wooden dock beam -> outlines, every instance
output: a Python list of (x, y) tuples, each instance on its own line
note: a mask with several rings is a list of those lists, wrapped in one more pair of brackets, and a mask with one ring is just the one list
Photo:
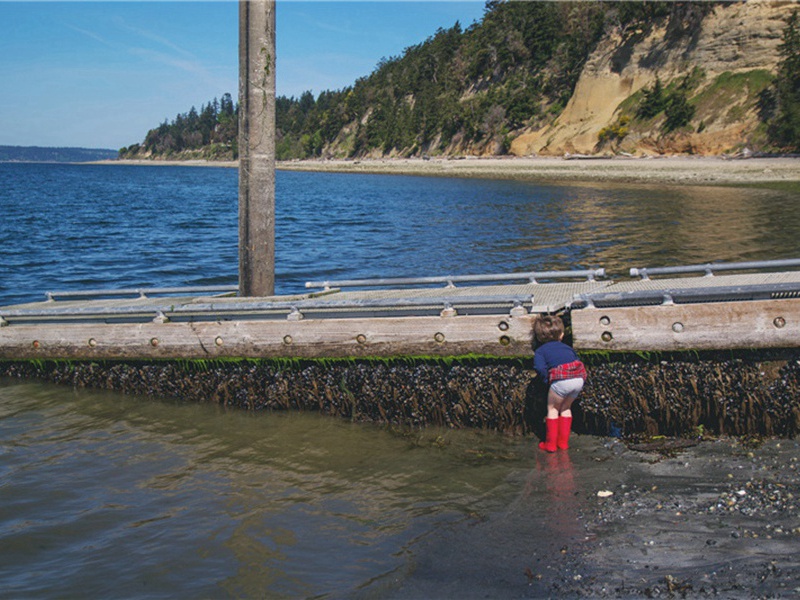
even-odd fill
[(41, 359), (64, 359), (87, 360), (120, 359), (152, 360), (167, 359), (391, 357), (416, 356), (451, 356), (481, 354), (501, 357), (530, 356), (532, 352), (531, 316), (478, 315), (450, 317), (357, 318), (289, 321), (285, 320), (249, 320), (190, 322), (105, 323), (76, 323), (47, 327), (40, 324), (19, 324), (1, 328), (0, 359), (8, 360)]
[(728, 302), (599, 308), (589, 308), (571, 311), (574, 346), (579, 350), (600, 350), (614, 352), (708, 350), (731, 349), (797, 348), (800, 343), (800, 299), (786, 299), (743, 302)]
[(239, 63), (240, 67), (239, 82), (239, 292), (241, 296), (269, 296), (274, 293), (275, 197), (275, 0), (240, 0), (239, 13)]

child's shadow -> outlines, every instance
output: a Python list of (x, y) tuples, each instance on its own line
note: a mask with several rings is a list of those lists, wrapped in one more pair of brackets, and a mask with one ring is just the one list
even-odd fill
[(528, 430), (542, 440), (545, 440), (545, 424), (544, 420), (547, 413), (547, 402), (548, 386), (538, 377), (534, 377), (527, 386), (524, 419)]

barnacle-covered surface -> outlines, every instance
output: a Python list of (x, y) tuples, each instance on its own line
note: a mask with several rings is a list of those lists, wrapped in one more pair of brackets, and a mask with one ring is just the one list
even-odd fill
[(702, 432), (732, 435), (758, 434), (792, 437), (800, 430), (800, 354), (796, 350), (789, 353), (731, 353), (727, 356), (700, 357), (692, 355), (611, 358), (601, 357), (591, 360), (590, 377), (579, 405), (580, 416), (578, 420), (588, 432), (618, 431), (624, 434), (681, 435)]
[[(33, 378), (81, 387), (105, 388), (131, 394), (205, 402), (254, 411), (273, 410), (309, 410), (355, 421), (418, 427), (427, 425), (480, 428), (512, 434), (539, 433), (544, 412), (545, 391), (525, 360), (476, 357), (449, 359), (424, 358), (387, 360), (244, 360), (123, 362), (15, 361), (0, 362), (0, 377)], [(577, 432), (604, 435), (611, 434), (686, 435), (701, 432), (735, 435), (755, 434), (792, 437), (800, 430), (800, 351), (781, 354), (743, 353), (704, 357), (691, 353), (672, 355), (588, 355), (589, 379), (575, 409), (574, 428)]]
[(0, 376), (35, 378), (82, 387), (106, 388), (132, 394), (177, 398), (188, 401), (213, 402), (226, 406), (254, 410), (311, 410), (356, 421), (399, 424), (407, 426), (440, 425), (456, 428), (473, 427), (515, 433), (526, 432), (526, 397), (533, 374), (521, 361), (487, 361), (476, 359), (459, 362), (429, 360), (407, 361), (246, 361), (115, 363), (72, 363), (56, 361), (0, 363)]

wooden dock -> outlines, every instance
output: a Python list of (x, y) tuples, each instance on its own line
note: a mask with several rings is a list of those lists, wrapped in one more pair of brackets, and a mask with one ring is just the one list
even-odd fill
[(577, 348), (615, 352), (626, 351), (668, 351), (779, 348), (800, 348), (800, 270), (785, 270), (800, 266), (798, 259), (758, 263), (736, 263), (653, 269), (631, 269), (630, 275), (636, 279), (616, 281), (604, 289), (586, 294), (573, 301), (571, 313), (574, 343)]
[(132, 359), (309, 358), (490, 355), (501, 358), (533, 355), (531, 323), (538, 314), (566, 313), (571, 319), (573, 342), (577, 349), (616, 352), (800, 347), (800, 259), (757, 263), (732, 263), (656, 269), (632, 269), (629, 278), (606, 279), (604, 270), (539, 272), (473, 276), (310, 282), (306, 294), (250, 298), (237, 297), (235, 288), (161, 288), (48, 293), (45, 301), (0, 308), (0, 360), (54, 359)]

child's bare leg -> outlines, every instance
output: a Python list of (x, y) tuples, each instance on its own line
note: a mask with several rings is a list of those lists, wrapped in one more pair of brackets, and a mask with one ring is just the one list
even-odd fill
[(557, 419), (559, 416), (568, 417), (572, 417), (571, 408), (574, 398), (559, 396), (551, 387), (548, 393), (548, 403), (547, 418)]
[(559, 415), (562, 417), (571, 417), (572, 415), (571, 410), (571, 406), (575, 398), (564, 398), (559, 408)]
[(551, 386), (548, 392), (548, 396), (547, 419), (557, 419), (560, 414), (560, 408), (565, 399), (554, 391)]

